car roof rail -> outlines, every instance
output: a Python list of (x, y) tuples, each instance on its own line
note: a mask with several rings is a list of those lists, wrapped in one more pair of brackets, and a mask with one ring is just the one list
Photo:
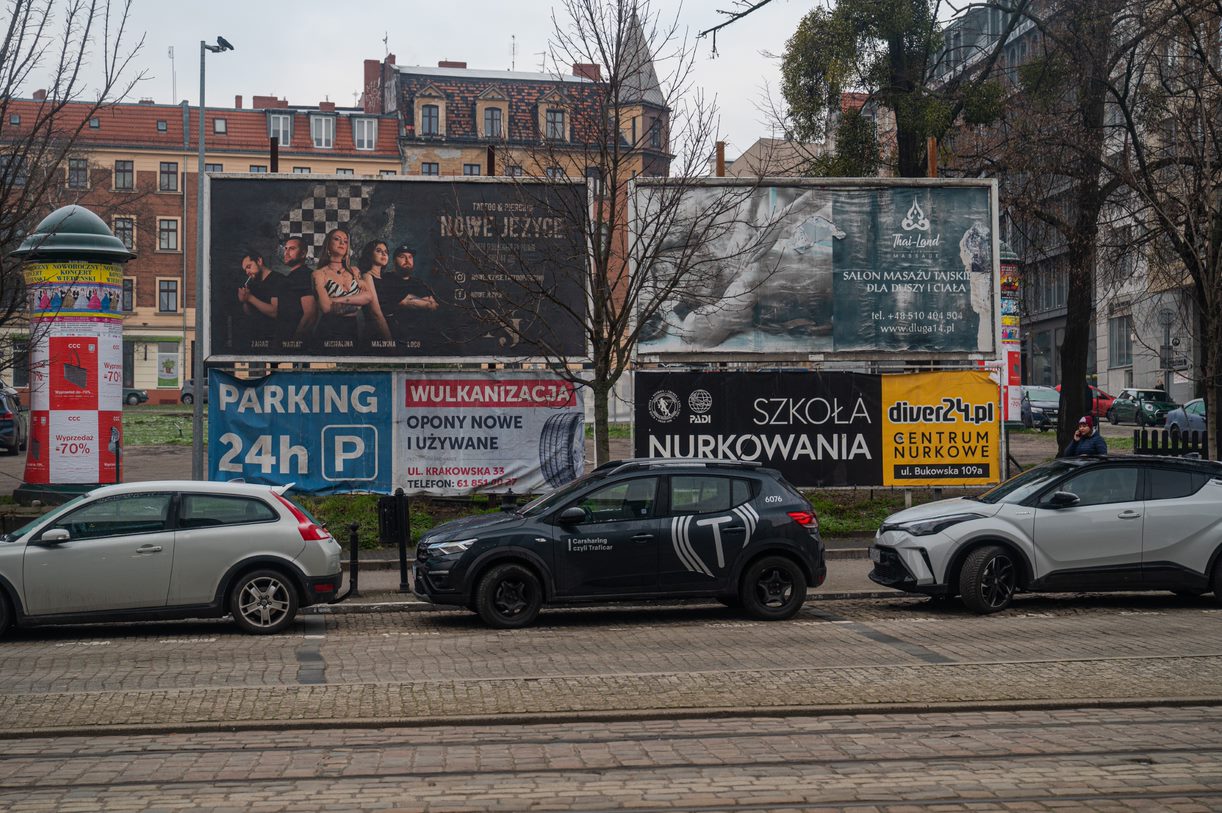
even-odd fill
[(720, 467), (726, 468), (759, 469), (764, 465), (757, 461), (711, 458), (689, 458), (638, 458), (610, 461), (598, 467), (595, 471), (610, 469), (610, 474), (617, 474), (630, 471), (683, 466)]

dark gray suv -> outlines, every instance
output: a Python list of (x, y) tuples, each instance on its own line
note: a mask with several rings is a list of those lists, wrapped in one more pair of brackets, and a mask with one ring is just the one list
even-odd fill
[(509, 514), (474, 516), (435, 527), (420, 540), (414, 569), (415, 593), (433, 603), (470, 607), (493, 627), (512, 628), (530, 625), (544, 604), (643, 599), (712, 597), (766, 621), (792, 617), (805, 602), (807, 587), (821, 586), (827, 574), (817, 520), (811, 504), (776, 472), (752, 462), (704, 460), (638, 459), (606, 463), (582, 478)]

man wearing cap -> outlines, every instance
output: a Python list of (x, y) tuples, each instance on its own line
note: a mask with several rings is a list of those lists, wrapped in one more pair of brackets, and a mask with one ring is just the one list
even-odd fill
[(410, 245), (402, 244), (395, 249), (392, 274), (383, 274), (383, 280), (378, 287), (380, 303), (393, 335), (397, 338), (401, 338), (407, 326), (408, 311), (432, 311), (438, 309), (438, 302), (426, 285), (412, 277), (414, 269), (414, 250)]
[(1104, 456), (1108, 453), (1106, 444), (1093, 417), (1088, 415), (1080, 419), (1072, 441), (1066, 448), (1062, 456), (1067, 457), (1090, 455)]

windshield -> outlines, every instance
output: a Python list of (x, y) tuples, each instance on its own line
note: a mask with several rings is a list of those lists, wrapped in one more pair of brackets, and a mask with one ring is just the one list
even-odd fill
[(604, 478), (607, 472), (603, 471), (594, 471), (549, 494), (539, 497), (524, 506), (516, 512), (523, 516), (532, 517), (545, 513), (561, 504), (573, 493), (591, 483)]
[(1059, 394), (1054, 388), (1036, 386), (1027, 388), (1027, 395), (1030, 401), (1059, 401)]
[(24, 525), (0, 537), (4, 541), (15, 541), (27, 534), (37, 525), (41, 524), (46, 520), (61, 514), (83, 501), (89, 495), (83, 494), (70, 500), (52, 511), (37, 517)]
[(980, 495), (974, 499), (978, 501), (991, 504), (1000, 503), (1016, 503), (1021, 502), (1033, 494), (1038, 492), (1053, 481), (1078, 467), (1078, 465), (1064, 461), (1054, 461), (1022, 473)]
[(1141, 390), (1136, 392), (1136, 398), (1140, 400), (1163, 401), (1167, 401), (1167, 396), (1165, 392), (1160, 390)]

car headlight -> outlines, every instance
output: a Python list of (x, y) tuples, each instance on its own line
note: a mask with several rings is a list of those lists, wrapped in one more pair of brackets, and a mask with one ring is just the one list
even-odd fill
[(972, 513), (960, 514), (917, 521), (891, 526), (896, 529), (905, 531), (914, 536), (924, 536), (938, 533), (951, 526), (967, 521), (983, 518), (983, 515)]
[(429, 554), (442, 555), (452, 555), (464, 552), (479, 539), (470, 537), (470, 539), (433, 543), (427, 546), (426, 550)]

